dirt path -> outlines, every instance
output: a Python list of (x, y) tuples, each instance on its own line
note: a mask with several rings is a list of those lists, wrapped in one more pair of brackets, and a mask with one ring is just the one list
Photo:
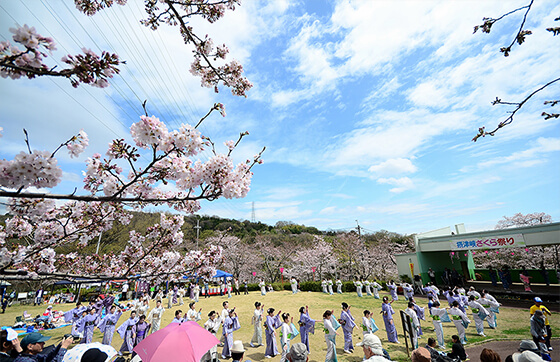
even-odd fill
[[(494, 341), (492, 342), (485, 343), (470, 347), (467, 346), (466, 351), (469, 356), (471, 362), (476, 362), (480, 361), (479, 357), (482, 350), (485, 348), (491, 349), (499, 354), (502, 360), (505, 361), (505, 359), (508, 355), (512, 354), (518, 350), (520, 341)], [(551, 353), (552, 361), (560, 362), (560, 339), (553, 339), (551, 343), (554, 349)]]

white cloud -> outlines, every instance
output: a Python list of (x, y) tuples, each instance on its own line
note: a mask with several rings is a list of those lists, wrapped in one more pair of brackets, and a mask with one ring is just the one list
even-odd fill
[(376, 175), (383, 176), (400, 174), (405, 173), (413, 173), (417, 171), (417, 167), (408, 159), (402, 158), (395, 159), (390, 159), (376, 165), (371, 166), (368, 171)]
[(395, 193), (400, 193), (410, 189), (414, 188), (414, 184), (413, 182), (410, 178), (406, 177), (402, 177), (400, 178), (380, 178), (376, 181), (381, 184), (387, 184), (396, 186), (398, 186), (389, 190), (389, 191)]
[(478, 168), (489, 168), (504, 164), (510, 164), (516, 162), (517, 166), (529, 167), (541, 162), (544, 154), (560, 151), (560, 138), (548, 138), (540, 137), (532, 147), (523, 151), (515, 152), (508, 156), (499, 157), (478, 163)]

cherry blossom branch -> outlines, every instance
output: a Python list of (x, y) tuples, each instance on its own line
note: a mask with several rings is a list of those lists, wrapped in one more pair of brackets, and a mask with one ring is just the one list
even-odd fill
[(504, 56), (508, 57), (512, 47), (516, 41), (520, 46), (525, 40), (525, 36), (533, 33), (529, 30), (523, 30), (526, 20), (528, 14), (534, 1), (535, 0), (531, 0), (531, 2), (527, 5), (511, 11), (495, 19), (491, 18), (483, 18), (483, 24), (475, 26), (473, 34), (479, 29), (484, 33), (490, 33), (492, 25), (497, 22), (509, 15), (521, 10), (526, 9), (519, 29), (516, 35), (511, 43), (508, 47), (504, 47), (500, 48), (500, 52), (504, 53)]
[[(556, 78), (537, 89), (531, 93), (524, 99), (520, 102), (504, 102), (498, 98), (492, 102), (492, 106), (498, 104), (512, 105), (516, 106), (514, 110), (510, 112), (511, 114), (503, 121), (499, 123), (497, 127), (493, 130), (489, 132), (485, 131), (485, 127), (479, 128), (478, 134), (471, 141), (475, 142), (481, 137), (490, 136), (494, 136), (497, 131), (507, 125), (512, 123), (515, 115), (531, 97), (551, 85), (560, 80), (560, 78)], [(546, 117), (547, 113), (542, 113), (546, 120)], [(557, 103), (552, 102), (552, 106)]]

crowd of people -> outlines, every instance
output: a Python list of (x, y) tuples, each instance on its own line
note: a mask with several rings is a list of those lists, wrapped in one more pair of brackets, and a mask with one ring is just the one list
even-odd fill
[[(428, 297), (427, 306), (421, 306), (414, 298), (416, 287), (402, 282), (401, 287), (408, 305), (404, 312), (409, 318), (411, 326), (410, 334), (417, 361), (424, 361), (428, 356), (435, 361), (451, 361), (466, 360), (467, 356), (463, 346), (467, 343), (466, 330), (473, 319), (477, 335), (484, 336), (485, 322), (490, 329), (496, 329), (500, 303), (485, 290), (478, 292), (473, 286), (467, 291), (461, 286), (441, 290), (430, 282), (419, 290)], [(95, 327), (103, 333), (101, 344), (111, 345), (116, 331), (123, 340), (119, 354), (134, 353), (133, 348), (151, 333), (161, 329), (162, 317), (166, 310), (163, 306), (164, 292), (145, 293), (141, 298), (124, 302), (118, 298), (126, 297), (128, 291), (125, 287), (121, 295), (116, 296), (111, 293), (98, 297), (86, 306), (77, 301), (75, 308), (64, 313), (64, 319), (72, 325), (71, 338), (63, 340), (56, 353), (64, 353), (74, 338), (84, 343), (91, 343)], [(364, 310), (355, 315), (351, 305), (343, 302), (340, 307), (340, 312), (325, 310), (321, 315), (326, 349), (325, 362), (337, 361), (336, 339), (341, 333), (344, 341), (343, 351), (347, 354), (355, 354), (355, 346), (361, 347), (366, 361), (385, 361), (391, 359), (376, 333), (379, 329), (375, 320), (375, 314), (381, 314), (389, 343), (400, 343), (397, 331), (392, 304), (400, 298), (397, 292), (399, 286), (392, 280), (386, 283), (390, 295), (380, 298), (379, 292), (382, 288), (378, 281), (356, 280), (354, 283), (358, 297), (368, 296), (381, 300), (380, 311)], [(310, 316), (309, 306), (302, 306), (294, 316), (271, 307), (266, 309), (262, 303), (257, 300), (251, 320), (253, 335), (250, 342), (251, 347), (265, 346), (265, 358), (271, 358), (280, 355), (282, 362), (290, 360), (291, 356), (307, 357), (311, 350), (309, 334), (315, 332), (317, 321)], [(220, 344), (209, 350), (201, 361), (206, 362), (238, 357), (244, 351), (243, 344), (234, 338), (234, 333), (242, 327), (235, 308), (230, 308), (228, 300), (222, 302), (222, 312), (210, 311), (203, 327), (220, 340)], [(530, 313), (531, 332), (533, 339), (530, 350), (544, 360), (550, 360), (550, 344), (551, 330), (548, 318), (550, 312), (537, 297)], [(202, 320), (202, 308), (196, 308), (199, 294), (194, 283), (186, 289), (177, 285), (167, 292), (167, 309), (185, 304), (183, 298), (187, 294), (191, 300), (186, 311), (176, 310), (172, 323), (191, 321), (198, 322)], [(31, 333), (20, 342), (3, 332), (1, 348), (2, 357), (17, 355), (16, 362), (27, 362), (30, 355), (41, 350), (45, 340), (39, 333)], [(419, 347), (419, 339), (423, 334), (421, 322), (431, 317), (436, 338), (429, 338), (426, 347)], [(446, 342), (441, 323), (453, 323), (458, 333), (451, 336), (452, 348), (449, 353), (442, 352)], [(333, 285), (337, 287), (336, 293), (343, 293), (340, 280), (333, 282), (326, 279), (321, 282), (323, 294), (334, 294)], [(354, 329), (359, 327), (361, 317), (362, 342), (355, 345), (353, 339)], [(230, 280), (222, 294), (227, 295), (230, 288), (239, 292), (239, 284)], [(292, 277), (290, 283), (294, 294), (299, 292), (299, 283)], [(121, 316), (126, 313), (128, 318), (118, 326)], [(302, 342), (295, 344), (291, 341), (299, 335)], [(150, 309), (150, 299), (155, 298), (155, 307)], [(266, 285), (262, 285), (261, 294), (266, 295)], [(203, 287), (205, 296), (207, 288)]]

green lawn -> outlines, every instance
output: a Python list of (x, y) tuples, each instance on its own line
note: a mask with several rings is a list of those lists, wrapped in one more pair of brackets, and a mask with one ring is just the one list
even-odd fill
[[(254, 302), (259, 301), (265, 305), (265, 310), (270, 307), (290, 313), (296, 322), (299, 317), (298, 311), (301, 306), (309, 305), (310, 317), (321, 322), (323, 312), (328, 309), (334, 309), (336, 316), (340, 315), (342, 301), (352, 305), (352, 311), (359, 328), (354, 329), (354, 344), (361, 340), (361, 317), (364, 309), (372, 310), (377, 324), (380, 329), (376, 334), (380, 337), (384, 347), (388, 350), (393, 360), (408, 361), (402, 330), (402, 326), (398, 310), (406, 308), (404, 297), (399, 296), (399, 301), (392, 304), (396, 312), (395, 319), (401, 344), (388, 343), (382, 318), (379, 313), (381, 309), (381, 301), (370, 297), (358, 298), (355, 293), (337, 294), (331, 296), (320, 293), (303, 292), (293, 295), (287, 291), (277, 291), (262, 297), (259, 292), (252, 292), (248, 295), (234, 296), (229, 300), (231, 308), (235, 306), (242, 328), (234, 333), (234, 339), (243, 341), (247, 350), (245, 358), (254, 361), (264, 361), (264, 347), (252, 348), (248, 345), (253, 333), (253, 327), (250, 323), (254, 308)], [(467, 337), (470, 343), (480, 342), (486, 339), (504, 338), (517, 340), (530, 339), (529, 326), (529, 314), (527, 309), (501, 308), (498, 318), (498, 326), (497, 330), (485, 329), (486, 338), (477, 335), (473, 322), (467, 330)], [(311, 352), (309, 360), (319, 362), (324, 360), (326, 348), (322, 326), (317, 326), (315, 335), (310, 335)], [(11, 325), (25, 309), (34, 316), (43, 312), (46, 306), (18, 306), (9, 307), (5, 314), (0, 314), (0, 325)], [(227, 297), (213, 297), (206, 299), (202, 298), (196, 308), (203, 308), (201, 326), (206, 319), (205, 317), (210, 310), (221, 311), (223, 301), (228, 300)], [(361, 348), (356, 348), (355, 354), (349, 355), (342, 353), (343, 338), (341, 330), (337, 339), (337, 351), (340, 361), (359, 362), (363, 358)], [(421, 323), (424, 335), (420, 343), (425, 344), (428, 337), (435, 337), (431, 319)], [(70, 331), (70, 326), (42, 333), (51, 336), (54, 343), (58, 342), (62, 336)], [(558, 335), (559, 331), (557, 327), (560, 323), (560, 314), (554, 312), (550, 319), (554, 335)], [(445, 338), (449, 341), (452, 334), (457, 334), (453, 323), (443, 323)], [(173, 319), (175, 310), (180, 309), (177, 305), (170, 311), (165, 311), (162, 323), (164, 327)], [(121, 338), (116, 333), (112, 345), (118, 350), (122, 342)], [(56, 305), (54, 309), (68, 310), (74, 307), (68, 303), (67, 305)], [(93, 341), (101, 341), (102, 334), (96, 329)], [(422, 306), (428, 300), (419, 298), (419, 302)], [(180, 308), (185, 312), (188, 307), (186, 304)], [(125, 316), (121, 317), (118, 325), (124, 321)], [(278, 355), (270, 361), (279, 360)], [(187, 297), (184, 303), (188, 303)], [(164, 300), (164, 306), (168, 305)]]

